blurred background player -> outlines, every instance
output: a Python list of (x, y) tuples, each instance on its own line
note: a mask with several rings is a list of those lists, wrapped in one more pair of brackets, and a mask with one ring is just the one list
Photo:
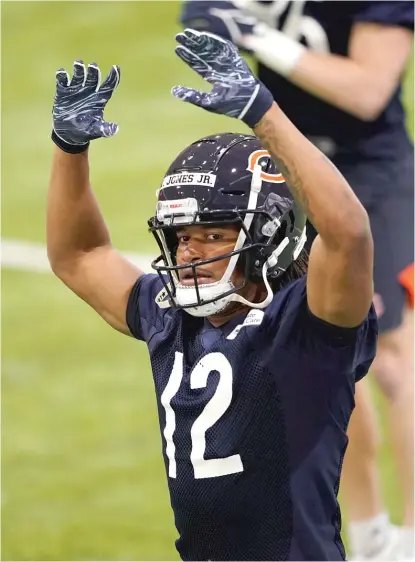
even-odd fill
[[(299, 129), (331, 159), (346, 178), (368, 211), (375, 243), (375, 303), (380, 321), (379, 349), (371, 371), (387, 399), (391, 439), (405, 503), (403, 526), (399, 529), (391, 525), (382, 499), (377, 457), (379, 429), (367, 382), (363, 381), (356, 388), (356, 409), (349, 426), (349, 446), (344, 465), (342, 486), (349, 522), (348, 532), (352, 556), (362, 559), (390, 559), (414, 555), (413, 517), (414, 505), (413, 438), (413, 224), (414, 184), (413, 147), (405, 129), (405, 117), (400, 98), (402, 77), (412, 50), (414, 14), (414, 2), (306, 2), (238, 0), (231, 2), (190, 0), (182, 5), (181, 22), (184, 26), (212, 32), (231, 40), (254, 57), (259, 77), (271, 91), (279, 105)], [(309, 245), (316, 234), (310, 224), (308, 231)]]

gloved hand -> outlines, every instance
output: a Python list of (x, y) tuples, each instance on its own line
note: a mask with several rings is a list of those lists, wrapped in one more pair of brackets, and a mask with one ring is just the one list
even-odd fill
[(114, 64), (103, 83), (100, 86), (101, 72), (96, 63), (89, 64), (87, 70), (82, 60), (74, 61), (72, 81), (65, 69), (59, 69), (56, 73), (56, 91), (53, 108), (53, 126), (52, 139), (62, 150), (72, 153), (79, 153), (87, 149), (90, 141), (102, 137), (109, 137), (115, 135), (118, 131), (118, 124), (104, 121), (103, 114), (106, 105), (120, 81), (120, 68)]
[(198, 30), (213, 33), (231, 41), (241, 49), (247, 52), (250, 52), (244, 44), (244, 36), (254, 34), (254, 29), (258, 22), (256, 18), (242, 10), (236, 8), (233, 2), (219, 0), (190, 0), (184, 2), (180, 18), (180, 23), (186, 27)]
[(177, 98), (203, 108), (208, 111), (240, 119), (252, 128), (257, 124), (273, 103), (273, 97), (269, 90), (253, 75), (247, 64), (240, 55), (236, 46), (232, 43), (210, 33), (200, 32), (188, 28), (182, 33), (177, 34), (176, 39), (180, 45), (176, 47), (176, 54), (194, 70), (212, 85), (213, 89), (207, 93), (182, 86), (175, 86), (172, 91), (173, 95)]

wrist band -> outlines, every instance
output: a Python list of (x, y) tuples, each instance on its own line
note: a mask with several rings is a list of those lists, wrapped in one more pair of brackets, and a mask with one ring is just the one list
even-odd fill
[(250, 99), (238, 117), (241, 120), (252, 129), (255, 127), (272, 105), (274, 101), (273, 97), (269, 90), (259, 81)]
[(55, 130), (52, 130), (51, 138), (54, 143), (62, 150), (67, 153), (75, 154), (85, 152), (89, 146), (89, 142), (81, 145), (75, 145), (67, 143), (60, 138), (56, 133)]
[(256, 32), (254, 35), (248, 35), (244, 37), (244, 46), (252, 51), (256, 59), (270, 69), (285, 77), (289, 76), (299, 59), (306, 50), (306, 47), (286, 36), (279, 31), (270, 29), (267, 25), (259, 25), (255, 28)]

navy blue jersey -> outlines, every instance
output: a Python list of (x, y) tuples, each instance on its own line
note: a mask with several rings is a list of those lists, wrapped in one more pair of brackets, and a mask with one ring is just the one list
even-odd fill
[[(258, 63), (258, 76), (271, 91), (278, 104), (303, 134), (311, 138), (338, 166), (344, 161), (368, 158), (398, 158), (410, 150), (410, 142), (406, 133), (404, 112), (401, 100), (401, 86), (397, 88), (383, 112), (374, 121), (365, 122), (312, 95), (263, 65)], [(248, 2), (248, 7), (253, 9), (258, 16), (270, 26), (281, 30), (313, 50), (348, 56), (351, 31), (354, 24), (360, 22), (367, 22), (399, 26), (413, 30), (414, 22), (414, 3), (410, 1), (300, 1), (276, 0), (261, 2)], [(197, 22), (197, 18), (201, 18), (209, 3), (190, 0), (183, 5), (182, 22)]]
[[(349, 156), (378, 158), (399, 156), (408, 147), (409, 142), (405, 127), (405, 117), (401, 99), (401, 86), (398, 87), (383, 111), (374, 121), (365, 122), (304, 91), (262, 65), (259, 65), (258, 72), (260, 78), (273, 92), (277, 102), (303, 134), (309, 136), (326, 137), (332, 141), (334, 146), (327, 149), (334, 160)], [(301, 17), (311, 17), (315, 22), (316, 26), (309, 26), (312, 30), (308, 35), (308, 42), (301, 33), (302, 42), (313, 50), (313, 39), (323, 45), (322, 37), (325, 35), (330, 53), (347, 56), (352, 26), (358, 22), (369, 22), (390, 25), (396, 25), (412, 29), (414, 24), (414, 4), (410, 1), (368, 1), (364, 2), (336, 1), (327, 1), (323, 2), (307, 1), (304, 5), (304, 11), (297, 21), (301, 26)], [(284, 29), (284, 25), (294, 2), (288, 2), (289, 6), (278, 22), (279, 29)]]
[(172, 506), (179, 535), (176, 545), (183, 560), (343, 560), (345, 555), (340, 536), (340, 513), (337, 496), (342, 461), (347, 442), (346, 429), (353, 406), (355, 381), (365, 375), (375, 355), (377, 324), (373, 309), (363, 324), (355, 329), (338, 328), (316, 318), (307, 307), (305, 277), (277, 293), (266, 311), (254, 310), (236, 317), (220, 328), (214, 328), (207, 319), (192, 317), (182, 310), (158, 307), (156, 299), (163, 286), (158, 276), (149, 274), (140, 278), (131, 292), (127, 310), (127, 321), (132, 335), (148, 343), (157, 399), (163, 451)]

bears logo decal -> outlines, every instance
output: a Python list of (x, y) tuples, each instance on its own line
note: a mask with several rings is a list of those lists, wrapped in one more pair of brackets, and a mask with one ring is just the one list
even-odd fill
[[(261, 158), (270, 158), (269, 152), (265, 150), (256, 150), (249, 155), (248, 161), (248, 165), (247, 170), (253, 173), (255, 164), (260, 164)], [(281, 183), (285, 182), (285, 178), (281, 173), (277, 174), (273, 174), (262, 172), (261, 175), (261, 180), (274, 183)]]

